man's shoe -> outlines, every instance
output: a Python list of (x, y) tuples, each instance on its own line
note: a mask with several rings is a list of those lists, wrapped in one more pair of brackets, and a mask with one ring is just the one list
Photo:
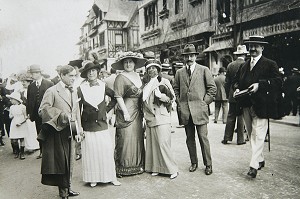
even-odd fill
[(211, 166), (206, 166), (205, 171), (206, 176), (207, 175), (211, 175), (212, 173), (212, 166), (210, 165)]
[(68, 197), (60, 197), (63, 199), (68, 199)]
[(228, 144), (228, 141), (224, 140), (222, 140), (221, 143), (224, 144)]
[(242, 143), (237, 143), (237, 145), (242, 145), (247, 143), (245, 142), (240, 142)]
[(40, 154), (35, 158), (37, 159), (41, 159), (42, 158), (42, 154)]
[(247, 176), (248, 176), (252, 178), (256, 178), (257, 172), (257, 170), (251, 167), (250, 168), (247, 174)]
[(198, 166), (197, 164), (191, 164), (190, 169), (189, 167), (189, 172), (193, 172), (196, 171), (196, 170)]
[(70, 190), (69, 190), (68, 195), (68, 196), (72, 197), (73, 196), (77, 196), (81, 193), (77, 192), (74, 191)]
[(76, 161), (80, 160), (82, 156), (83, 155), (80, 154), (76, 155)]
[(259, 162), (259, 166), (258, 170), (261, 170), (265, 165), (265, 161), (261, 161), (263, 162)]

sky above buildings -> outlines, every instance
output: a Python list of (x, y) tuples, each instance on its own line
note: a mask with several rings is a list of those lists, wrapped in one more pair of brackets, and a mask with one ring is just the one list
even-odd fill
[(55, 69), (57, 65), (61, 65), (68, 64), (69, 61), (78, 58), (79, 46), (76, 45), (81, 34), (80, 29), (86, 19), (88, 12), (92, 7), (94, 0), (0, 0), (0, 72), (2, 77), (6, 77), (12, 73), (17, 73), (21, 70), (26, 70), (26, 68), (32, 64), (40, 64), (44, 72), (52, 76), (56, 75)]

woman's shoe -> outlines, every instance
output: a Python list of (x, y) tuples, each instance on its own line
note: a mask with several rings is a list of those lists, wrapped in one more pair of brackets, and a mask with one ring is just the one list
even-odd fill
[(177, 172), (173, 174), (170, 176), (170, 179), (174, 179), (180, 174)]
[(154, 172), (150, 175), (155, 176), (159, 175), (159, 173), (155, 172)]
[(118, 181), (117, 180), (110, 182), (115, 186), (120, 186), (122, 184)]
[(90, 185), (92, 187), (96, 187), (97, 185), (97, 183), (95, 183), (91, 182)]

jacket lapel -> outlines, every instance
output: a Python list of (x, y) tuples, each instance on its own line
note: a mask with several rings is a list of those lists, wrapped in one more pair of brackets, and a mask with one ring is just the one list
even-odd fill
[(186, 83), (187, 87), (189, 87), (190, 83), (190, 78), (187, 72), (187, 70), (186, 66), (185, 66), (182, 71), (183, 75), (184, 82)]
[[(72, 107), (71, 104), (71, 99), (66, 92), (66, 91), (62, 86), (61, 84), (57, 84), (57, 91), (60, 97), (71, 107)], [(74, 97), (74, 91), (72, 94), (72, 97)]]
[(200, 77), (199, 72), (200, 74), (199, 67), (198, 69), (197, 65), (196, 63), (195, 68), (192, 74), (191, 73), (191, 78), (189, 86), (191, 86), (195, 81), (197, 76)]

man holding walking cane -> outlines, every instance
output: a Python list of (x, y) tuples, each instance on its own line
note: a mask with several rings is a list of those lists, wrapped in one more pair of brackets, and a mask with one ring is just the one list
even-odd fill
[(78, 123), (77, 127), (81, 127), (80, 113), (77, 93), (72, 88), (76, 75), (76, 70), (71, 66), (67, 65), (61, 67), (59, 73), (61, 80), (54, 86), (48, 89), (45, 93), (39, 109), (39, 114), (42, 118), (43, 123), (41, 132), (38, 137), (38, 141), (42, 142), (43, 151), (41, 171), (42, 175), (42, 185), (58, 186), (59, 190), (59, 194), (61, 198), (67, 198), (70, 196), (76, 196), (80, 194), (71, 190), (71, 180), (75, 151), (75, 141), (80, 142), (81, 138), (80, 134), (82, 130), (79, 132), (74, 128), (74, 124)]
[[(241, 66), (236, 75), (234, 82), (234, 97), (237, 98), (238, 104), (242, 111), (243, 116), (248, 134), (249, 134), (252, 153), (249, 172), (246, 175), (252, 178), (255, 178), (258, 170), (265, 166), (265, 162), (263, 154), (264, 140), (267, 133), (269, 124), (269, 118), (277, 119), (280, 117), (278, 109), (280, 105), (278, 103), (281, 93), (282, 79), (277, 65), (275, 61), (265, 58), (262, 54), (264, 48), (267, 43), (262, 36), (250, 36), (248, 41), (244, 42), (249, 45), (249, 50), (251, 59), (247, 61)], [(241, 93), (246, 93), (250, 95), (241, 95)]]

